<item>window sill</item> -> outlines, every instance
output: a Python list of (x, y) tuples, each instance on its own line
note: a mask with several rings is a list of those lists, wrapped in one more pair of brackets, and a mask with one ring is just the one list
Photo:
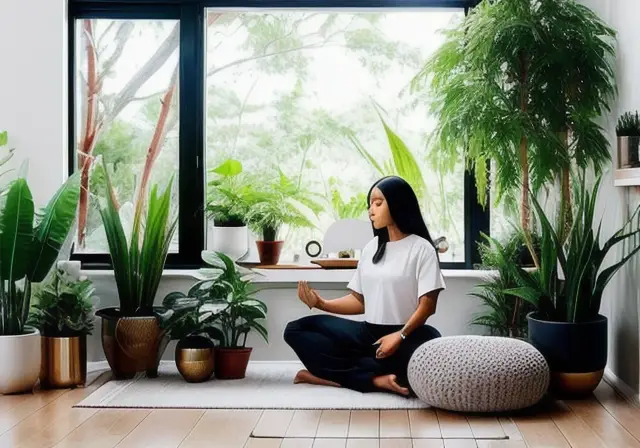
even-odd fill
[[(334, 269), (336, 270), (314, 269), (254, 269), (255, 274), (254, 283), (260, 284), (289, 283), (296, 283), (304, 280), (312, 283), (331, 284), (345, 284), (350, 281), (355, 271), (352, 269), (346, 270)], [(483, 279), (487, 277), (491, 271), (479, 270), (445, 270), (442, 271), (445, 279)], [(168, 269), (163, 272), (163, 279), (188, 279), (195, 280), (200, 278), (198, 270), (180, 270)], [(83, 270), (82, 274), (90, 278), (98, 278), (113, 277), (113, 271), (109, 270)]]

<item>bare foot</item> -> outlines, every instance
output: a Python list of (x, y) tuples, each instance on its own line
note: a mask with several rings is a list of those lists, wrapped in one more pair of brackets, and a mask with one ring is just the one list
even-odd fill
[(333, 382), (317, 377), (312, 374), (307, 370), (300, 370), (297, 374), (294, 380), (294, 384), (304, 383), (305, 384), (320, 385), (324, 386), (341, 387), (340, 384)]
[(373, 380), (374, 385), (379, 388), (403, 395), (408, 396), (409, 392), (408, 388), (402, 387), (397, 383), (397, 376), (392, 374), (376, 377)]

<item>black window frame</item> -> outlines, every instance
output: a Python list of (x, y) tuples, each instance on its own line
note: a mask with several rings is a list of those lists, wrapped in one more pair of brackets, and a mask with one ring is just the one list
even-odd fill
[[(125, 19), (178, 20), (180, 28), (179, 58), (179, 164), (178, 187), (179, 209), (178, 224), (179, 251), (168, 255), (165, 269), (194, 269), (202, 266), (201, 253), (205, 246), (205, 218), (203, 212), (205, 197), (205, 100), (205, 29), (204, 24), (207, 8), (327, 8), (335, 9), (352, 8), (449, 8), (462, 9), (467, 13), (479, 0), (216, 0), (70, 0), (68, 11), (68, 73), (69, 111), (68, 134), (69, 147), (68, 168), (70, 174), (76, 171), (77, 144), (76, 139), (75, 119), (76, 20), (81, 19)], [(442, 262), (442, 269), (472, 269), (479, 260), (478, 243), (481, 239), (481, 233), (490, 234), (490, 206), (482, 207), (477, 200), (477, 189), (473, 172), (465, 169), (464, 180), (464, 218), (465, 262)], [(71, 253), (71, 260), (81, 260), (83, 269), (111, 269), (109, 254)]]

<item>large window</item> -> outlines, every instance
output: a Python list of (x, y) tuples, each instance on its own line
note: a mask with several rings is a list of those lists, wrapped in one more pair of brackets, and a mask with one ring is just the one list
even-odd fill
[(443, 40), (439, 31), (463, 17), (466, 1), (423, 0), (418, 8), (342, 9), (320, 4), (300, 4), (301, 8), (273, 9), (266, 1), (259, 9), (220, 7), (206, 1), (172, 0), (160, 6), (144, 2), (71, 0), (71, 46), (75, 56), (71, 62), (73, 97), (70, 104), (73, 114), (72, 170), (83, 170), (86, 198), (81, 205), (74, 255), (88, 266), (108, 264), (106, 241), (95, 203), (105, 192), (104, 175), (96, 166), (104, 160), (111, 175), (125, 224), (131, 213), (131, 205), (142, 182), (165, 184), (174, 175), (176, 184), (174, 204), (180, 221), (168, 263), (173, 267), (197, 267), (201, 250), (207, 246), (207, 184), (214, 175), (211, 170), (230, 158), (241, 162), (245, 174), (264, 180), (285, 176), (321, 204), (319, 215), (311, 217), (314, 228), (285, 227), (281, 231), (286, 243), (281, 261), (292, 261), (309, 240), (321, 240), (325, 231), (338, 218), (366, 218), (366, 194), (371, 184), (382, 175), (397, 174), (409, 180), (418, 192), (425, 218), (434, 237), (446, 237), (450, 249), (440, 257), (447, 268), (469, 268), (476, 259), (475, 244), (480, 232), (489, 233), (489, 213), (477, 204), (473, 177), (465, 172), (462, 159), (446, 175), (432, 155), (428, 139), (435, 124), (427, 111), (427, 97), (409, 92), (409, 82)]

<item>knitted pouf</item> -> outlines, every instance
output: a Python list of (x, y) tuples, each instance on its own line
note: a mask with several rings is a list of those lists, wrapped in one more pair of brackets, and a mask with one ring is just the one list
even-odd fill
[(495, 412), (522, 409), (536, 404), (546, 393), (550, 377), (549, 368), (542, 354), (526, 342), (510, 338), (479, 336), (456, 336), (437, 338), (425, 343), (415, 351), (408, 365), (408, 378), (412, 389), (421, 400), (434, 407), (452, 411), (475, 412)]

